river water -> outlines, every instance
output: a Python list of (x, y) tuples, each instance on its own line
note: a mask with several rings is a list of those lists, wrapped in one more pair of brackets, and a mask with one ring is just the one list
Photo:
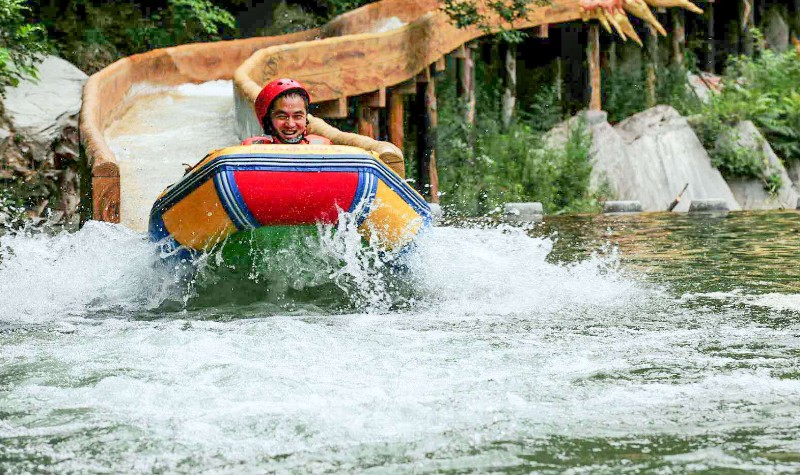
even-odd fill
[(725, 216), (654, 215), (553, 217), (536, 226), (514, 227), (487, 220), (441, 224), (422, 236), (401, 265), (386, 266), (375, 250), (363, 247), (352, 228), (329, 229), (292, 247), (258, 256), (256, 268), (231, 269), (214, 254), (192, 265), (165, 262), (143, 235), (120, 225), (91, 222), (78, 232), (7, 231), (0, 236), (0, 473), (199, 473), (332, 472), (399, 473), (415, 472), (582, 473), (786, 473), (800, 471), (800, 217), (796, 212), (736, 213)]

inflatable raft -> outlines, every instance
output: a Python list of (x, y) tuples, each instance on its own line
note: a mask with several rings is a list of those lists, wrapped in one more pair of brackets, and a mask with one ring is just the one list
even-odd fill
[(423, 198), (400, 177), (373, 155), (359, 148), (333, 145), (250, 145), (225, 148), (209, 154), (178, 182), (166, 189), (150, 209), (149, 238), (171, 248), (192, 253), (208, 251), (232, 236), (255, 230), (264, 237), (261, 242), (280, 242), (279, 237), (299, 228), (317, 229), (317, 223), (336, 224), (343, 212), (351, 213), (362, 235), (385, 250), (397, 250), (406, 247), (422, 229), (431, 224), (430, 208)]

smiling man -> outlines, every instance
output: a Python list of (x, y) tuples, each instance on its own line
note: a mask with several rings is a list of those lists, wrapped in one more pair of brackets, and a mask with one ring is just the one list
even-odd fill
[(251, 137), (243, 141), (241, 145), (264, 144), (323, 144), (330, 145), (331, 141), (324, 137), (307, 134), (308, 120), (308, 106), (310, 102), (310, 95), (305, 87), (296, 80), (283, 78), (274, 80), (267, 84), (260, 92), (255, 103), (255, 110), (260, 123), (264, 131), (264, 136)]

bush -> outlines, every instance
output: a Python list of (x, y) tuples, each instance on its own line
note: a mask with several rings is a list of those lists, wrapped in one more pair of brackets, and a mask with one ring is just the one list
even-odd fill
[(169, 0), (144, 4), (131, 1), (109, 2), (97, 2), (90, 0), (80, 0), (73, 2), (50, 2), (39, 5), (35, 13), (46, 26), (60, 54), (88, 73), (93, 73), (120, 57), (159, 48), (192, 42), (219, 40), (224, 29), (235, 32), (235, 21), (230, 12), (208, 0)]
[(500, 211), (503, 203), (521, 201), (541, 201), (548, 213), (588, 211), (597, 208), (597, 202), (588, 192), (591, 169), (589, 158), (591, 139), (581, 122), (571, 128), (566, 146), (562, 149), (551, 149), (545, 146), (543, 132), (562, 119), (555, 104), (555, 89), (545, 89), (527, 111), (546, 111), (542, 117), (523, 112), (507, 131), (502, 130), (499, 118), (500, 85), (496, 78), (489, 78), (479, 65), (477, 73), (477, 125), (473, 127), (465, 123), (461, 113), (463, 105), (455, 97), (455, 86), (452, 81), (446, 79), (437, 84), (440, 120), (438, 131), (437, 159), (442, 204), (451, 212), (463, 216), (475, 216)]
[[(644, 65), (640, 68), (628, 71), (622, 70), (613, 71), (609, 70), (603, 70), (603, 108), (608, 111), (608, 120), (612, 123), (618, 122), (632, 115), (647, 109), (646, 71)], [(699, 100), (687, 84), (687, 69), (682, 66), (672, 66), (659, 68), (657, 73), (656, 92), (656, 103), (661, 104), (668, 104), (684, 115), (690, 115), (697, 112), (701, 106)]]
[(26, 17), (29, 11), (23, 0), (0, 0), (0, 43), (0, 94), (9, 86), (16, 86), (20, 80), (29, 77), (36, 77), (36, 56), (49, 50), (44, 28), (40, 25), (28, 21)]
[(767, 169), (759, 150), (753, 150), (733, 145), (717, 145), (719, 136), (734, 133), (732, 129), (739, 121), (750, 120), (760, 129), (776, 153), (783, 161), (800, 160), (800, 58), (794, 50), (780, 53), (765, 49), (759, 33), (755, 32), (757, 44), (762, 44), (754, 58), (744, 56), (732, 58), (729, 62), (721, 93), (711, 97), (709, 103), (703, 106), (695, 126), (696, 131), (711, 155), (712, 161), (725, 175), (761, 178), (764, 182), (765, 189), (775, 191), (780, 187), (780, 177)]
[(276, 7), (273, 12), (273, 24), (258, 33), (265, 36), (281, 35), (314, 28), (323, 23), (322, 19), (314, 14), (306, 11), (300, 5), (292, 4), (287, 4), (286, 1), (281, 1)]

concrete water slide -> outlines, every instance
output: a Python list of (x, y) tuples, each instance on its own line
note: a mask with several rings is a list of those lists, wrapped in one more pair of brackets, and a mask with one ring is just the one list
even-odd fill
[[(258, 133), (258, 127), (252, 105), (262, 85), (274, 78), (286, 76), (297, 78), (309, 87), (314, 101), (322, 106), (320, 115), (337, 117), (345, 113), (348, 97), (371, 95), (385, 99), (387, 89), (402, 87), (445, 55), (469, 41), (505, 27), (518, 29), (547, 24), (609, 16), (605, 7), (615, 5), (618, 20), (622, 14), (622, 0), (600, 0), (591, 4), (589, 11), (576, 0), (553, 0), (549, 6), (532, 6), (526, 19), (510, 25), (489, 14), (490, 29), (456, 28), (439, 8), (438, 0), (383, 0), (341, 15), (321, 28), (281, 36), (185, 45), (157, 50), (121, 59), (91, 77), (85, 86), (81, 120), (81, 142), (92, 171), (93, 219), (120, 223), (120, 202), (136, 191), (128, 191), (119, 185), (134, 177), (122, 176), (115, 156), (104, 137), (104, 132), (138, 97), (130, 94), (140, 85), (170, 86), (233, 78), (237, 128), (240, 137)], [(687, 0), (647, 0), (652, 4), (667, 2), (676, 7)], [(148, 209), (135, 211), (146, 216)], [(380, 152), (381, 144), (374, 141), (376, 149)]]

